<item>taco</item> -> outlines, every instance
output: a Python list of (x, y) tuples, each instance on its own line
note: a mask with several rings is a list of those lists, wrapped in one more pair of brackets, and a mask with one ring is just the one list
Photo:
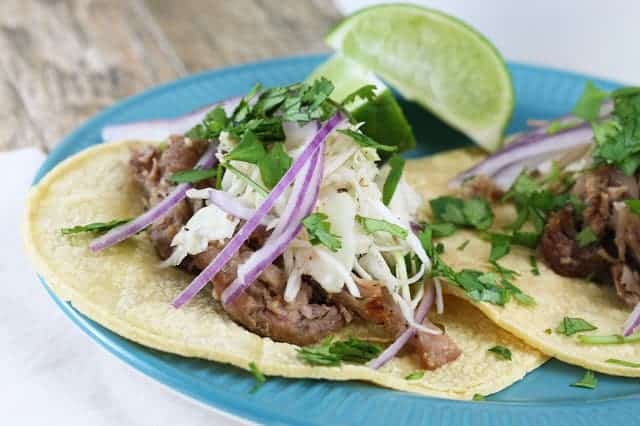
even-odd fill
[[(254, 91), (232, 109), (215, 108), (192, 130), (161, 142), (121, 141), (91, 147), (59, 164), (32, 190), (27, 206), (24, 235), (29, 254), (48, 287), (82, 313), (126, 338), (159, 350), (233, 364), (243, 369), (258, 368), (267, 375), (342, 380), (361, 380), (421, 394), (463, 399), (493, 393), (515, 382), (548, 358), (492, 324), (473, 306), (455, 297), (443, 297), (429, 278), (431, 260), (411, 228), (421, 199), (402, 177), (403, 160), (395, 154), (396, 147), (379, 144), (358, 130), (358, 124), (349, 122), (341, 106), (328, 98), (330, 82), (322, 80), (313, 84)], [(388, 159), (383, 167), (380, 154)]]
[[(435, 240), (443, 247), (438, 275), (446, 284), (447, 291), (471, 301), (497, 324), (547, 354), (566, 362), (613, 375), (640, 377), (640, 336), (637, 332), (640, 319), (640, 209), (638, 178), (640, 143), (640, 89), (628, 88), (606, 93), (588, 84), (572, 115), (561, 118), (520, 136), (505, 148), (489, 157), (472, 150), (456, 151), (411, 163), (407, 171), (410, 183), (430, 201), (424, 215), (431, 224), (431, 234), (447, 227), (446, 236), (441, 232)], [(482, 282), (477, 281), (481, 274), (492, 274)], [(517, 299), (519, 303), (503, 303), (509, 297)], [(464, 251), (454, 249), (467, 241)], [(418, 170), (430, 170), (421, 175)]]

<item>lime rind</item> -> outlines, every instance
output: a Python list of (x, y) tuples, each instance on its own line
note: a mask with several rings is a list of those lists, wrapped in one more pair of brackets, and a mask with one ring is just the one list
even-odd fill
[(364, 9), (338, 23), (326, 37), (328, 44), (350, 59), (371, 70), (397, 89), (405, 97), (418, 102), (449, 124), (465, 133), (480, 145), (490, 150), (497, 149), (501, 144), (503, 132), (513, 112), (514, 98), (511, 77), (502, 58), (497, 50), (486, 38), (462, 21), (440, 12), (413, 5), (381, 5)]

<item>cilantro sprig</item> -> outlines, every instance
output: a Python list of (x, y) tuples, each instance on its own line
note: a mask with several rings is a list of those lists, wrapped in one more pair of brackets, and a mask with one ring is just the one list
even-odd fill
[(464, 199), (451, 196), (441, 196), (430, 200), (431, 209), (437, 222), (442, 223), (448, 223), (463, 227), (468, 227), (480, 230), (487, 230), (492, 224), (494, 219), (494, 215), (489, 205), (485, 200), (478, 198)]
[(336, 252), (342, 247), (341, 238), (331, 232), (331, 226), (327, 215), (323, 213), (313, 213), (305, 218), (302, 222), (309, 236), (311, 245), (315, 245), (322, 244), (330, 250)]
[(384, 220), (365, 217), (359, 215), (355, 217), (357, 221), (360, 224), (367, 234), (372, 234), (378, 232), (383, 232), (388, 233), (401, 239), (406, 239), (408, 235), (408, 231), (404, 228), (398, 225), (389, 222)]
[(318, 345), (310, 347), (305, 347), (297, 349), (298, 357), (303, 361), (311, 365), (326, 366), (341, 366), (343, 361), (358, 364), (363, 364), (377, 357), (381, 352), (381, 348), (377, 345), (352, 337), (342, 341), (334, 341), (332, 337), (328, 337)]

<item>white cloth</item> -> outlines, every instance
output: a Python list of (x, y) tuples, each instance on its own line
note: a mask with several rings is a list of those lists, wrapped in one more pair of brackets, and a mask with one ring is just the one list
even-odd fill
[(0, 179), (4, 187), (0, 212), (0, 281), (2, 285), (0, 319), (0, 412), (7, 425), (19, 426), (44, 425), (91, 426), (134, 425), (213, 425), (234, 426), (248, 423), (224, 413), (203, 406), (181, 397), (117, 359), (90, 339), (63, 314), (46, 293), (24, 255), (20, 230), (25, 197), (36, 170), (44, 159), (44, 154), (37, 149), (25, 149), (0, 154)]
[[(492, 0), (408, 0), (408, 1), (443, 11), (464, 20), (482, 33), (495, 44), (506, 59), (516, 61), (576, 71), (631, 84), (640, 84), (640, 76), (637, 71), (640, 67), (640, 50), (634, 47), (634, 36), (637, 32), (637, 24), (640, 19), (640, 2), (624, 0), (538, 0), (534, 1)], [(388, 3), (388, 0), (334, 0), (339, 11), (347, 14), (363, 7), (378, 3)]]

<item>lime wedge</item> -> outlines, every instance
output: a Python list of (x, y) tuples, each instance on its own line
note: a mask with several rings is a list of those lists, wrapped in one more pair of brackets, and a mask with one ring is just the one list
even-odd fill
[(347, 96), (362, 86), (371, 84), (376, 86), (376, 97), (370, 101), (359, 99), (347, 106), (348, 110), (357, 121), (366, 123), (360, 129), (366, 134), (382, 144), (397, 146), (400, 151), (410, 150), (415, 147), (415, 140), (410, 126), (394, 96), (384, 83), (370, 71), (338, 53), (314, 70), (306, 80), (310, 81), (323, 76), (332, 81), (335, 87), (331, 96), (333, 100), (340, 102)]
[(476, 31), (461, 21), (437, 11), (410, 5), (382, 5), (368, 8), (344, 19), (327, 35), (326, 42), (346, 57), (369, 69), (396, 88), (403, 96), (417, 102), (488, 150), (496, 150), (501, 144), (503, 131), (509, 120), (513, 109), (514, 95), (510, 75), (501, 56), (491, 43)]

